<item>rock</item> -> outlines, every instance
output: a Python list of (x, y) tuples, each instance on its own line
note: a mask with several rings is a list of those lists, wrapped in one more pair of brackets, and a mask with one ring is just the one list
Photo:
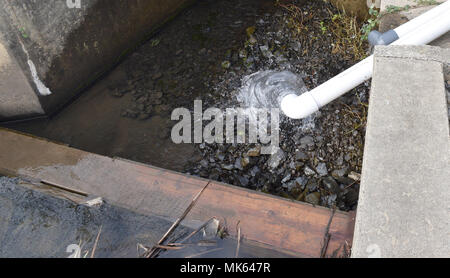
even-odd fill
[(255, 147), (249, 150), (248, 149), (247, 155), (250, 157), (256, 157), (260, 155), (261, 151), (261, 146), (259, 145)]
[(343, 169), (339, 169), (333, 170), (331, 175), (336, 178), (339, 177), (344, 177), (347, 172), (347, 168), (341, 168)]
[(314, 139), (310, 136), (306, 136), (300, 139), (300, 147), (304, 148), (309, 147), (313, 147), (314, 145)]
[(316, 168), (317, 173), (321, 176), (325, 176), (329, 174), (328, 173), (327, 167), (325, 163), (319, 163), (317, 167)]
[(282, 183), (285, 183), (291, 179), (291, 174), (286, 175), (282, 180)]
[(316, 192), (306, 195), (305, 200), (307, 202), (314, 205), (319, 205), (320, 199), (320, 194), (319, 192)]
[(228, 61), (223, 61), (221, 65), (223, 69), (229, 69), (231, 65), (232, 64)]
[(224, 169), (230, 171), (234, 169), (234, 165), (228, 164), (226, 165), (222, 165), (222, 169)]
[(209, 165), (208, 161), (204, 159), (200, 161), (200, 165), (205, 168), (207, 168)]
[(336, 165), (339, 166), (341, 166), (343, 163), (344, 157), (343, 159), (343, 154), (341, 153), (336, 161)]
[(243, 50), (240, 50), (239, 55), (240, 58), (247, 58), (247, 54), (248, 55), (246, 50), (245, 49), (241, 49)]
[(305, 161), (309, 159), (308, 155), (305, 152), (301, 151), (297, 151), (295, 155), (295, 159), (298, 161)]
[(309, 167), (307, 165), (304, 169), (304, 171), (305, 175), (310, 176), (312, 176), (316, 174), (316, 172)]
[(338, 193), (339, 191), (339, 186), (337, 182), (331, 177), (327, 177), (322, 180), (322, 183), (327, 190), (333, 193)]
[(355, 182), (354, 180), (347, 177), (334, 177), (336, 181), (347, 186), (347, 185), (354, 184)]
[(295, 169), (296, 171), (300, 171), (305, 164), (302, 162), (295, 162)]
[(279, 149), (274, 153), (272, 154), (267, 163), (268, 163), (268, 166), (273, 169), (277, 168), (280, 164), (285, 158), (285, 154), (283, 150), (281, 148), (277, 148)]
[(351, 160), (351, 155), (350, 154), (346, 154), (344, 158), (346, 160), (344, 161), (348, 161), (347, 162)]
[(256, 174), (260, 172), (260, 169), (256, 166), (254, 166), (250, 171), (251, 176), (254, 176), (252, 177), (256, 176)]
[(307, 188), (309, 192), (313, 192), (317, 190), (319, 188), (317, 182), (314, 180), (309, 180), (306, 186), (306, 188)]
[(359, 195), (355, 189), (349, 188), (346, 194), (345, 193), (344, 201), (347, 206), (350, 207), (354, 206), (357, 203)]
[(237, 178), (241, 186), (246, 187), (248, 186), (249, 182), (249, 181), (246, 177), (242, 176), (238, 176)]
[(234, 167), (237, 168), (235, 169), (243, 170), (242, 162), (242, 158), (237, 158), (235, 161)]
[(289, 191), (292, 191), (295, 187), (296, 186), (295, 182), (291, 181), (291, 182), (281, 184), (283, 185), (281, 186)]
[(241, 165), (244, 169), (245, 168), (250, 164), (250, 160), (249, 157), (246, 156), (242, 158), (241, 161)]
[(265, 46), (260, 46), (260, 49), (263, 56), (267, 58), (271, 58), (273, 55), (273, 54), (269, 49), (268, 45), (263, 45)]
[(356, 181), (360, 181), (361, 179), (361, 174), (357, 173), (353, 171), (349, 173), (348, 177)]
[(306, 184), (307, 184), (308, 181), (307, 178), (303, 177), (299, 177), (295, 179), (295, 183), (300, 187), (303, 189), (304, 189)]

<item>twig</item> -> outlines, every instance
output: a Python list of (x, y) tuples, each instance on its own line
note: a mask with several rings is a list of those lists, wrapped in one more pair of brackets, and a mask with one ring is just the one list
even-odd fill
[(155, 247), (159, 249), (170, 250), (180, 250), (184, 248), (186, 247), (183, 245), (178, 246), (168, 245), (156, 245)]
[(94, 245), (91, 255), (91, 258), (94, 258), (95, 253), (98, 243), (100, 235), (102, 231), (102, 227), (101, 225), (97, 235)]
[(241, 232), (240, 225), (240, 221), (238, 221), (237, 226), (237, 235), (238, 239), (237, 240), (237, 244), (235, 258), (238, 258), (240, 249)]
[(331, 215), (326, 228), (325, 232), (323, 245), (321, 251), (320, 257), (323, 258), (325, 258), (328, 247), (329, 242), (331, 238), (331, 234), (329, 232), (333, 217), (334, 217), (335, 212), (335, 208), (333, 208)]
[(179, 242), (179, 243), (183, 243), (185, 242), (195, 235), (200, 231), (209, 225), (212, 221), (217, 220), (219, 220), (215, 217), (213, 217), (210, 219), (202, 225), (197, 229), (190, 234)]
[(203, 188), (193, 199), (190, 204), (184, 212), (181, 217), (177, 219), (159, 241), (157, 245), (155, 245), (147, 254), (143, 254), (145, 258), (152, 258), (158, 254), (160, 249), (155, 246), (162, 245), (163, 245), (164, 242), (173, 232), (184, 219), (194, 206), (196, 203), (198, 199), (208, 186), (210, 184), (210, 180)]

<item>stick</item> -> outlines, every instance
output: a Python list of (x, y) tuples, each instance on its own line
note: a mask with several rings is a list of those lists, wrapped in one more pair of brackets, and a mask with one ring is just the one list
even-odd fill
[(237, 226), (237, 236), (238, 238), (236, 251), (235, 258), (238, 258), (240, 249), (241, 232), (240, 225), (240, 221), (238, 221)]
[(163, 243), (173, 232), (177, 227), (184, 219), (194, 206), (196, 203), (198, 199), (208, 186), (210, 184), (210, 180), (203, 188), (194, 198), (191, 202), (190, 204), (184, 212), (181, 217), (176, 220), (169, 229), (159, 241), (157, 245), (155, 245), (147, 254), (143, 254), (145, 258), (152, 258), (158, 254), (160, 249), (155, 246), (162, 245), (163, 245)]
[(321, 258), (325, 258), (328, 247), (329, 242), (331, 238), (331, 234), (329, 232), (332, 220), (334, 216), (335, 211), (335, 207), (332, 211), (330, 218), (327, 225), (324, 237), (324, 242), (321, 251), (320, 256)]
[(91, 258), (94, 258), (95, 253), (97, 245), (98, 245), (99, 238), (102, 230), (102, 226), (101, 225), (97, 235), (94, 245), (91, 255)]

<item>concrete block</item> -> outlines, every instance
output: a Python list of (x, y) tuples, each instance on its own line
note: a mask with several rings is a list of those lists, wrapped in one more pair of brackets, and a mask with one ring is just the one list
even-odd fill
[(136, 0), (82, 0), (79, 8), (67, 4), (72, 1), (60, 0), (54, 1), (0, 0), (0, 36), (10, 55), (14, 57), (38, 97), (42, 107), (46, 113), (53, 113), (71, 100), (87, 86), (116, 64), (124, 54), (133, 49), (137, 44), (148, 36), (187, 5), (194, 0), (148, 0), (144, 1)]
[(431, 57), (442, 49), (430, 47), (381, 46), (376, 48), (364, 155), (361, 185), (352, 252), (352, 257), (450, 257), (450, 251), (450, 146), (446, 95), (444, 85), (443, 64), (435, 59), (426, 59), (428, 51)]
[(10, 56), (6, 48), (0, 38), (0, 118), (6, 118), (13, 119), (16, 117), (25, 116), (30, 117), (40, 115), (44, 113), (37, 96), (22, 71), (14, 57)]
[[(380, 5), (380, 11), (383, 12), (387, 10), (387, 7), (391, 6), (402, 7), (408, 6), (412, 7), (425, 6), (422, 4), (421, 4), (416, 0), (381, 0)], [(436, 3), (441, 3), (447, 1), (445, 0), (437, 0), (433, 2)], [(425, 5), (427, 6), (434, 6), (432, 5)]]

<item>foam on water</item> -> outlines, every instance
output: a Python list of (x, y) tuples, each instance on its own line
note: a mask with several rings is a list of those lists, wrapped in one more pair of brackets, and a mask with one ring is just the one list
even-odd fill
[[(263, 71), (259, 71), (243, 78), (241, 87), (237, 96), (237, 99), (243, 107), (247, 108), (247, 114), (250, 119), (258, 117), (255, 114), (258, 108), (279, 108), (281, 101), (286, 95), (291, 94), (299, 95), (308, 91), (305, 84), (300, 76), (289, 71), (281, 71), (265, 70)], [(302, 130), (310, 130), (315, 128), (315, 116), (312, 115), (297, 123), (297, 127)]]
[(259, 71), (243, 78), (242, 86), (237, 97), (238, 101), (245, 107), (254, 108), (279, 108), (279, 106), (283, 97), (289, 94), (300, 94), (306, 92), (307, 89), (301, 77), (289, 71), (278, 71), (267, 70), (263, 71)]

